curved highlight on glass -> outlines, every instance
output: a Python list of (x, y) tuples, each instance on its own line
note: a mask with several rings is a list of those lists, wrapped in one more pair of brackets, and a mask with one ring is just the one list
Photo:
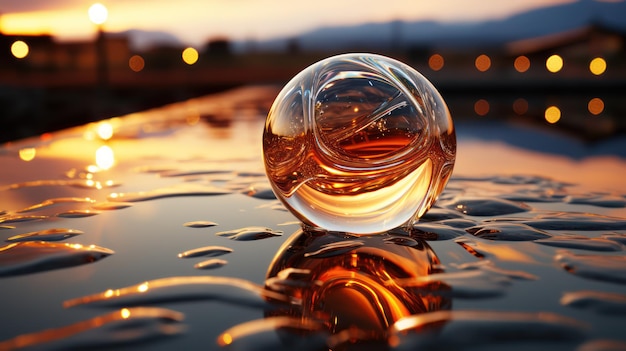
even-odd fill
[(444, 100), (428, 80), (412, 68), (398, 61), (383, 56), (366, 54), (345, 54), (323, 60), (307, 68), (291, 80), (278, 95), (267, 117), (263, 138), (264, 160), (268, 177), (277, 196), (294, 215), (306, 224), (315, 227), (358, 234), (373, 234), (411, 223), (429, 209), (448, 181), (455, 161), (456, 141), (452, 120)]

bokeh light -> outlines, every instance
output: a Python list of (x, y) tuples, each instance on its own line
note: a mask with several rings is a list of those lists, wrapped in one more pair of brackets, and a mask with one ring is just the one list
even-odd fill
[(19, 150), (19, 155), (20, 159), (27, 162), (32, 160), (35, 158), (36, 154), (36, 149), (34, 148), (24, 148)]
[(553, 124), (558, 122), (559, 121), (561, 117), (561, 113), (560, 109), (556, 106), (551, 106), (546, 109), (544, 114), (545, 120), (549, 123)]
[(114, 130), (113, 129), (113, 125), (107, 121), (103, 121), (98, 124), (97, 131), (98, 136), (103, 140), (109, 140), (113, 135)]
[(107, 170), (111, 168), (115, 163), (115, 158), (113, 150), (108, 145), (104, 145), (99, 147), (96, 151), (96, 164), (99, 169), (103, 170)]
[(191, 65), (195, 64), (198, 60), (199, 55), (197, 50), (191, 47), (187, 47), (182, 53), (182, 58), (185, 63), (189, 65)]
[(429, 58), (428, 63), (429, 67), (434, 71), (438, 71), (442, 69), (444, 65), (444, 59), (442, 55), (438, 54), (434, 54)]
[(527, 100), (523, 98), (519, 98), (514, 101), (513, 106), (513, 111), (518, 115), (524, 115), (528, 110), (529, 106)]
[(588, 110), (591, 114), (596, 115), (598, 115), (604, 111), (605, 105), (603, 100), (599, 98), (592, 98), (588, 103)]
[(591, 61), (589, 65), (589, 69), (593, 75), (599, 75), (603, 74), (606, 70), (607, 66), (606, 62), (603, 58), (599, 57), (596, 57)]
[(546, 61), (546, 67), (550, 72), (555, 73), (559, 72), (563, 67), (564, 63), (562, 58), (558, 55), (551, 55)]
[(527, 71), (530, 67), (530, 60), (525, 56), (519, 56), (515, 59), (514, 63), (514, 67), (518, 72), (522, 73)]
[(475, 61), (475, 65), (476, 69), (482, 72), (488, 71), (491, 66), (491, 60), (488, 55), (482, 54), (477, 57)]
[(101, 25), (106, 22), (106, 21), (108, 17), (108, 11), (106, 7), (102, 4), (100, 3), (95, 3), (89, 7), (88, 11), (88, 15), (91, 22), (97, 25)]
[(139, 72), (143, 70), (145, 66), (145, 62), (142, 56), (138, 55), (133, 55), (129, 60), (128, 64), (129, 64), (130, 69), (135, 72)]
[(13, 56), (19, 59), (21, 59), (27, 56), (29, 52), (29, 47), (24, 41), (18, 40), (11, 45), (11, 52)]
[(488, 101), (483, 99), (479, 99), (481, 100), (476, 101), (474, 105), (474, 110), (476, 114), (480, 116), (484, 116), (488, 114), (490, 109), (490, 105)]

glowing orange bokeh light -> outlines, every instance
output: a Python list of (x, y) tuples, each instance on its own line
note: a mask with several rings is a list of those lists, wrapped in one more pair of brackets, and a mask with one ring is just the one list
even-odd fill
[(603, 100), (599, 98), (592, 98), (588, 103), (588, 110), (591, 114), (596, 115), (598, 115), (604, 111), (605, 105)]
[(561, 116), (561, 112), (559, 108), (555, 106), (550, 106), (545, 110), (544, 117), (547, 122), (552, 124), (556, 123), (560, 120)]
[(182, 53), (182, 58), (185, 63), (189, 65), (193, 65), (194, 64), (198, 61), (199, 55), (197, 50), (191, 47), (187, 47)]
[(513, 104), (513, 111), (518, 115), (524, 115), (528, 110), (529, 106), (527, 100), (522, 98), (518, 98), (520, 99), (515, 100)]
[(434, 71), (438, 71), (442, 69), (444, 65), (444, 59), (442, 55), (438, 54), (434, 54), (429, 58), (428, 63), (429, 67)]
[(601, 75), (606, 71), (607, 65), (606, 61), (602, 58), (600, 57), (596, 57), (590, 62), (589, 67), (590, 72), (595, 75)]
[(563, 67), (564, 63), (562, 57), (558, 55), (551, 55), (546, 61), (546, 67), (548, 71), (552, 73), (556, 73), (560, 71)]
[(475, 65), (476, 69), (482, 72), (488, 71), (491, 66), (491, 60), (488, 55), (482, 54), (477, 57), (475, 61)]
[(490, 105), (489, 102), (483, 99), (479, 99), (481, 100), (476, 101), (474, 105), (474, 110), (476, 114), (480, 116), (484, 116), (488, 114), (490, 109)]
[(530, 67), (530, 60), (525, 56), (520, 56), (515, 59), (514, 63), (514, 67), (518, 72), (523, 73), (527, 71)]
[(133, 55), (129, 60), (129, 66), (131, 70), (135, 72), (139, 72), (143, 70), (145, 66), (145, 62), (142, 56), (138, 55)]

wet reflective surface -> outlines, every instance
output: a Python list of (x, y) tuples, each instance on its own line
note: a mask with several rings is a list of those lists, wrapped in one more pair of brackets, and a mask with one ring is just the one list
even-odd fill
[[(626, 349), (623, 327), (626, 316), (626, 182), (626, 160), (612, 156), (585, 156), (577, 159), (490, 140), (471, 122), (457, 124), (458, 152), (454, 174), (434, 207), (408, 229), (392, 229), (374, 237), (302, 229), (299, 223), (272, 194), (263, 170), (261, 143), (265, 114), (279, 89), (258, 87), (248, 88), (4, 145), (0, 150), (0, 284), (0, 351), (29, 347), (43, 349), (110, 348), (136, 350), (204, 349), (263, 350), (438, 350), (445, 349), (514, 350), (530, 349), (575, 350)], [(505, 135), (517, 132), (520, 127), (501, 124), (487, 128)], [(100, 129), (114, 132), (106, 141), (98, 135)], [(615, 139), (611, 145), (624, 145), (624, 139)], [(21, 150), (35, 150), (25, 159)], [(547, 138), (543, 131), (525, 130)]]

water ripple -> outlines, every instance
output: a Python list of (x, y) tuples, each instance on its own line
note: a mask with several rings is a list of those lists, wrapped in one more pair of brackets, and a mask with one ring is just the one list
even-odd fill
[(560, 301), (562, 305), (583, 309), (589, 309), (598, 313), (609, 314), (617, 314), (622, 315), (626, 314), (626, 294), (613, 293), (596, 291), (589, 291), (566, 292), (563, 296)]
[(626, 284), (626, 256), (596, 255), (577, 255), (565, 250), (559, 250), (554, 260), (561, 265), (565, 270), (571, 273), (585, 278), (623, 284)]
[(32, 242), (28, 241), (26, 242), (12, 243), (6, 246), (0, 248), (0, 276), (8, 276), (26, 274), (80, 265), (94, 262), (106, 257), (114, 253), (112, 250), (93, 245), (85, 246), (79, 244), (59, 243), (53, 243), (40, 241)]
[(264, 289), (263, 287), (246, 280), (237, 278), (213, 276), (182, 276), (163, 278), (144, 282), (140, 284), (117, 289), (110, 289), (103, 292), (73, 299), (64, 302), (64, 307), (72, 307), (80, 305), (99, 306), (133, 306), (171, 302), (186, 302), (194, 300), (215, 300), (235, 304), (239, 306), (245, 306), (257, 308), (267, 308), (272, 306), (267, 299), (287, 303), (291, 302), (290, 298), (282, 294)]
[(278, 230), (274, 230), (270, 228), (262, 227), (251, 226), (232, 230), (228, 231), (224, 231), (214, 234), (218, 236), (226, 237), (232, 240), (245, 241), (258, 240), (282, 235), (283, 231)]
[(139, 308), (126, 308), (67, 326), (29, 334), (24, 334), (0, 343), (0, 350), (32, 349), (37, 348), (52, 350), (67, 350), (113, 348), (129, 344), (144, 343), (179, 334), (186, 330), (180, 323), (184, 317), (183, 313), (163, 308), (137, 307)]
[(39, 241), (61, 241), (84, 233), (79, 230), (63, 228), (54, 228), (50, 229), (26, 233), (13, 236), (5, 240), (8, 242)]

